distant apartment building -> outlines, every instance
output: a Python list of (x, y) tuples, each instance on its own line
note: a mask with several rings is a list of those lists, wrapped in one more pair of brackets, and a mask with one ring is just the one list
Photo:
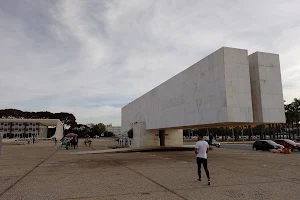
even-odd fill
[(120, 135), (121, 133), (121, 126), (112, 126), (112, 124), (108, 124), (110, 125), (106, 125), (106, 130), (107, 132), (111, 132), (115, 135)]
[(2, 134), (3, 138), (30, 138), (34, 136), (34, 137), (43, 138), (47, 138), (48, 132), (48, 126), (56, 126), (56, 130), (54, 135), (51, 137), (55, 137), (60, 140), (63, 136), (63, 124), (57, 119), (0, 119), (0, 134)]
[(0, 133), (2, 133), (4, 139), (5, 138), (30, 138), (34, 136), (34, 137), (47, 138), (47, 132), (48, 128), (38, 122), (0, 122)]

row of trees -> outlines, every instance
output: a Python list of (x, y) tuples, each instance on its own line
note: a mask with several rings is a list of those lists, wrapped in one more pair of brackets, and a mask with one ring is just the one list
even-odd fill
[(64, 132), (69, 133), (73, 133), (78, 134), (79, 137), (86, 137), (87, 135), (91, 137), (97, 136), (102, 137), (111, 137), (115, 135), (111, 132), (109, 132), (106, 130), (106, 126), (102, 123), (95, 124), (91, 123), (89, 124), (77, 124), (73, 126), (72, 126), (67, 130)]
[(59, 119), (63, 124), (65, 129), (66, 129), (77, 124), (75, 116), (71, 113), (63, 112), (57, 113), (53, 113), (46, 111), (33, 112), (23, 111), (15, 109), (2, 109), (4, 110), (0, 110), (0, 118), (4, 118), (9, 119), (9, 118), (28, 119)]
[(290, 139), (295, 139), (300, 137), (300, 129), (299, 125), (300, 121), (300, 99), (295, 98), (290, 104), (284, 104), (285, 108), (286, 124), (271, 124), (254, 126), (240, 127), (234, 127), (233, 129), (228, 127), (214, 128), (206, 129), (208, 128), (202, 129), (184, 130), (184, 136), (190, 136), (192, 131), (192, 135), (202, 134), (206, 135), (211, 134), (214, 136), (222, 136), (222, 139), (226, 140), (228, 137), (232, 137), (236, 140), (240, 139), (241, 135), (247, 136), (248, 139), (251, 140), (253, 136), (258, 136), (262, 139), (266, 139), (271, 138), (269, 139), (281, 138), (286, 137)]
[[(257, 139), (257, 135), (260, 139), (267, 139), (284, 138), (283, 134), (282, 134), (284, 131), (283, 127), (278, 124), (269, 124), (267, 125), (250, 126), (246, 126), (240, 127), (242, 126), (231, 127), (211, 128), (207, 128), (188, 130), (184, 130), (183, 133), (184, 136), (191, 136), (191, 135), (195, 136), (199, 134), (206, 135), (211, 135), (214, 137), (218, 136), (223, 138), (221, 139), (223, 140), (227, 140), (228, 138), (236, 140), (242, 139), (240, 138), (244, 135), (244, 139), (252, 140), (253, 139)], [(287, 137), (291, 138), (293, 137), (289, 136)]]

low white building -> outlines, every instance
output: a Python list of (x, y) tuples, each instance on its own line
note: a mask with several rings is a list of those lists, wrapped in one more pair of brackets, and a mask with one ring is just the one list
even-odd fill
[(54, 135), (52, 136), (58, 138), (56, 139), (61, 139), (63, 136), (63, 126), (60, 120), (56, 119), (0, 119), (0, 133), (2, 134), (3, 138), (30, 138), (34, 136), (34, 137), (43, 138), (47, 138), (48, 128), (48, 126), (56, 126), (56, 130)]
[(112, 126), (112, 124), (108, 124), (110, 125), (106, 125), (106, 130), (107, 132), (111, 132), (115, 135), (117, 136), (121, 135), (121, 126)]

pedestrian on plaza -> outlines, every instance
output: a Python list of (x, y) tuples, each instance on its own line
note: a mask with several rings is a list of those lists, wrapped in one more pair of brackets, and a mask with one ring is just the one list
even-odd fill
[(58, 139), (54, 138), (54, 146), (56, 149), (57, 140)]
[(33, 144), (35, 143), (35, 139), (34, 135), (32, 140)]
[(2, 142), (3, 138), (2, 133), (0, 133), (0, 155), (2, 154), (2, 150), (3, 140)]
[(213, 136), (211, 132), (209, 135), (209, 145), (212, 145)]
[(205, 170), (208, 182), (208, 185), (210, 185), (210, 176), (208, 168), (207, 155), (207, 154), (209, 150), (209, 144), (204, 140), (203, 135), (198, 135), (198, 141), (195, 146), (195, 152), (197, 161), (198, 171), (198, 181), (201, 181), (201, 164), (202, 164)]
[(74, 144), (75, 146), (74, 142), (75, 144), (74, 140), (75, 140), (73, 136), (70, 141), (71, 147), (72, 149), (72, 146), (75, 150)]
[(73, 148), (75, 149), (76, 147), (76, 142), (77, 144), (76, 139), (76, 137), (73, 137), (71, 141), (72, 141)]
[(74, 142), (74, 150), (76, 146), (78, 149), (78, 137), (75, 137)]

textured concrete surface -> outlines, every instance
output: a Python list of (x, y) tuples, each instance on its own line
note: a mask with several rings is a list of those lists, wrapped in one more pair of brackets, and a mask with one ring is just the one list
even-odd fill
[(94, 140), (91, 147), (84, 147), (81, 140), (79, 148), (75, 150), (55, 149), (51, 142), (41, 142), (35, 145), (24, 145), (4, 146), (4, 155), (0, 155), (0, 199), (105, 199), (192, 199), (262, 199), (266, 200), (287, 199), (298, 199), (300, 179), (300, 158), (299, 154), (286, 155), (252, 151), (227, 149), (215, 149), (209, 152), (209, 168), (211, 172), (212, 185), (208, 186), (203, 172), (204, 177), (202, 182), (197, 181), (196, 165), (193, 151), (151, 152), (118, 153), (75, 155), (69, 153), (74, 152), (105, 149), (111, 145), (115, 145), (115, 141), (106, 141)]
[(259, 52), (249, 55), (249, 62), (251, 78), (251, 90), (252, 96), (253, 112), (254, 122), (259, 123), (286, 123), (283, 95), (279, 56), (278, 54), (274, 54)]

